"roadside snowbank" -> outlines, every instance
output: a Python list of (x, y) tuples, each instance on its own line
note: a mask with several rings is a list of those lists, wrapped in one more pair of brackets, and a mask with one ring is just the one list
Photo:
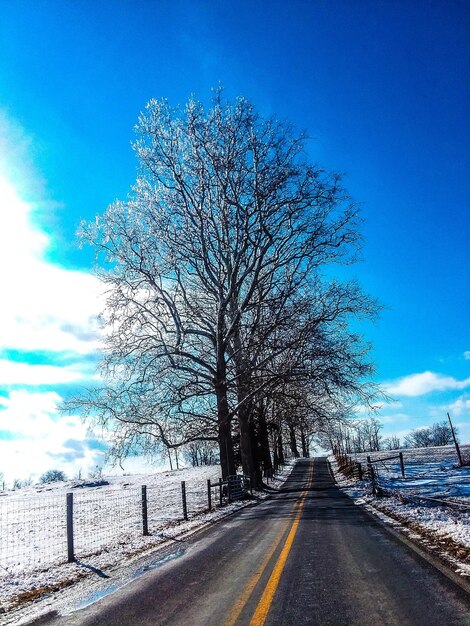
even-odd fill
[[(335, 458), (331, 456), (329, 460), (338, 485), (358, 504), (384, 514), (400, 525), (411, 534), (414, 540), (424, 544), (428, 548), (434, 546), (440, 556), (444, 556), (458, 573), (464, 576), (470, 576), (470, 468), (460, 468), (456, 466), (455, 449), (450, 446), (437, 448), (411, 449), (403, 449), (405, 465), (405, 478), (401, 477), (398, 461), (389, 461), (373, 465), (378, 469), (379, 483), (386, 491), (387, 497), (373, 497), (369, 482), (345, 478), (339, 471)], [(396, 451), (371, 453), (372, 460), (392, 455)], [(356, 455), (356, 460), (366, 465), (367, 453)], [(470, 454), (470, 446), (461, 446), (463, 454)], [(429, 498), (440, 500), (440, 503)]]

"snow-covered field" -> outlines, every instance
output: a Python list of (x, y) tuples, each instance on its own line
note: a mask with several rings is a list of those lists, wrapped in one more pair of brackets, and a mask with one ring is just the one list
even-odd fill
[[(346, 478), (339, 471), (333, 456), (329, 458), (338, 483), (359, 504), (373, 507), (390, 517), (412, 531), (415, 539), (434, 542), (440, 551), (449, 557), (456, 571), (465, 576), (470, 576), (470, 467), (458, 467), (458, 461), (454, 446), (402, 450), (405, 464), (405, 478), (402, 478), (398, 459), (374, 464), (378, 477), (378, 484), (385, 489), (386, 497), (373, 497), (370, 484), (366, 481), (356, 481)], [(399, 451), (387, 452), (383, 451), (369, 454), (373, 460), (396, 454)], [(355, 455), (356, 460), (366, 466), (367, 453)], [(467, 458), (470, 454), (470, 445), (461, 446), (462, 455)]]
[[(220, 466), (207, 466), (149, 474), (106, 478), (108, 485), (86, 487), (75, 481), (47, 485), (14, 492), (0, 492), (0, 613), (13, 607), (19, 602), (32, 598), (48, 590), (58, 589), (87, 575), (92, 569), (99, 570), (115, 565), (123, 560), (144, 552), (165, 541), (227, 514), (246, 504), (239, 501), (208, 513), (207, 479), (216, 482), (219, 478)], [(67, 563), (66, 493), (73, 493), (74, 546), (77, 563)], [(142, 485), (147, 485), (148, 519), (149, 536), (142, 536)], [(189, 521), (183, 521), (181, 483), (185, 480)], [(276, 477), (272, 484), (275, 487), (281, 485), (292, 467), (288, 466)], [(212, 489), (212, 506), (218, 505), (218, 489)]]

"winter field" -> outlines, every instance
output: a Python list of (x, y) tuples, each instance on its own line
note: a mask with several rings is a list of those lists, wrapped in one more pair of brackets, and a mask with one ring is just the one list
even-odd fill
[[(374, 497), (371, 492), (371, 484), (367, 481), (357, 481), (344, 477), (339, 471), (333, 456), (329, 458), (338, 483), (359, 504), (370, 506), (388, 516), (411, 531), (414, 539), (436, 546), (438, 552), (452, 563), (454, 570), (465, 576), (470, 576), (470, 467), (457, 467), (458, 461), (454, 446), (440, 447), (402, 450), (405, 468), (405, 478), (402, 478), (398, 459), (374, 463), (378, 479), (378, 485), (384, 489), (385, 497)], [(368, 454), (375, 460), (398, 454), (398, 450), (351, 455), (366, 468)], [(461, 446), (462, 457), (469, 459), (470, 455), (470, 445)]]
[[(107, 485), (95, 486), (83, 486), (88, 481), (72, 481), (31, 487), (20, 491), (0, 492), (0, 613), (8, 611), (23, 602), (47, 592), (62, 588), (97, 570), (107, 568), (151, 549), (155, 546), (225, 515), (243, 506), (247, 502), (235, 502), (220, 509), (218, 488), (212, 489), (212, 512), (208, 511), (207, 480), (219, 481), (220, 466), (207, 466), (148, 474), (106, 478)], [(73, 520), (76, 563), (67, 563), (66, 493), (73, 493)], [(148, 536), (143, 536), (142, 513), (142, 485), (147, 485)], [(183, 520), (181, 481), (185, 481), (187, 501), (188, 521)], [(281, 485), (292, 467), (288, 465), (270, 484), (274, 487)]]

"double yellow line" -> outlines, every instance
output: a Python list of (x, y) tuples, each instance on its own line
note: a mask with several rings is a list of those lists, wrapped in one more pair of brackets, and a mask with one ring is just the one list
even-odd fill
[[(309, 469), (306, 488), (302, 493), (300, 499), (293, 507), (294, 512), (296, 509), (295, 517), (283, 547), (264, 590), (256, 609), (250, 622), (250, 626), (263, 626), (269, 611), (298, 528), (302, 511), (306, 497), (311, 486), (313, 478), (313, 463)], [(287, 529), (289, 522), (287, 522), (276, 536), (274, 542), (257, 569), (248, 582), (244, 590), (233, 607), (227, 620), (224, 626), (234, 626), (251, 596), (254, 589), (262, 576), (272, 557), (276, 551)]]

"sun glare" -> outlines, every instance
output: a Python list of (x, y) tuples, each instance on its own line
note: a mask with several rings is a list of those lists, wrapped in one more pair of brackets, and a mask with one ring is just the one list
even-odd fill
[(0, 261), (4, 267), (10, 267), (13, 263), (17, 269), (27, 260), (40, 259), (48, 243), (48, 236), (34, 227), (31, 217), (33, 209), (32, 205), (22, 200), (16, 188), (0, 173)]

